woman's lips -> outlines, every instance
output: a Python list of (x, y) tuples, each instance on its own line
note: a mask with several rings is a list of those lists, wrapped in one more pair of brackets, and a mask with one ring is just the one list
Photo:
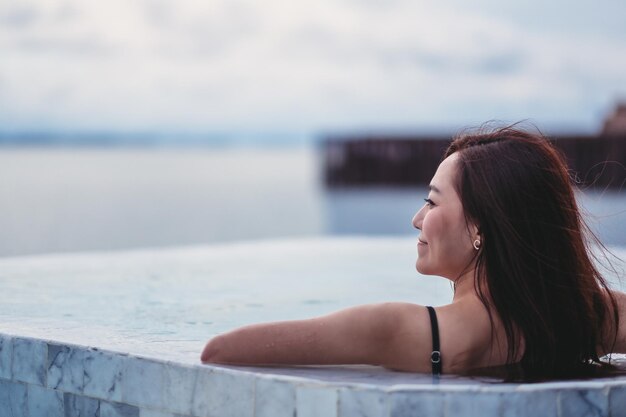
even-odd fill
[(418, 244), (428, 245), (427, 244), (427, 243), (422, 240), (418, 238)]

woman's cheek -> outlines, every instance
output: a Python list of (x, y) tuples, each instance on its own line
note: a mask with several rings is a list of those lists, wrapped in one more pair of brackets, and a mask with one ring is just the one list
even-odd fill
[(434, 243), (440, 236), (441, 232), (441, 220), (439, 216), (436, 211), (430, 211), (425, 217), (423, 221), (422, 229), (424, 233), (425, 238), (427, 239), (429, 244), (430, 244), (431, 239)]

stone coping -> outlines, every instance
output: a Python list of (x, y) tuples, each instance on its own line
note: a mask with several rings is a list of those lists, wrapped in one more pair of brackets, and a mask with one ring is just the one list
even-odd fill
[[(19, 411), (13, 415), (30, 416), (43, 415), (50, 416), (87, 415), (114, 416), (174, 417), (249, 416), (395, 416), (418, 415), (440, 416), (465, 415), (496, 416), (548, 415), (561, 416), (586, 415), (617, 416), (626, 413), (626, 378), (520, 384), (489, 383), (452, 377), (433, 380), (432, 376), (389, 372), (376, 367), (362, 366), (262, 368), (192, 365), (33, 338), (0, 334), (0, 416), (5, 410)], [(384, 378), (385, 374), (397, 375), (398, 379)]]

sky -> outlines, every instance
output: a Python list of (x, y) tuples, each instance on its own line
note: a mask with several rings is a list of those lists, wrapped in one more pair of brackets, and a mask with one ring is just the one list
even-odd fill
[(626, 2), (622, 0), (537, 1), (453, 0), (327, 0), (277, 1), (204, 0), (200, 1), (92, 0), (0, 0), (0, 130), (9, 131), (298, 132), (325, 132), (359, 130), (394, 131), (443, 131), (495, 120), (506, 122), (527, 120), (546, 130), (595, 132), (615, 104), (626, 99)]

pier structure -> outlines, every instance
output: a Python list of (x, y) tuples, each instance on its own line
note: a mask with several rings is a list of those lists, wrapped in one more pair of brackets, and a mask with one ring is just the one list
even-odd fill
[[(402, 135), (345, 135), (327, 137), (323, 142), (325, 185), (331, 188), (344, 187), (383, 186), (398, 187), (426, 185), (433, 176), (452, 137), (448, 136)], [(603, 130), (598, 135), (548, 135), (548, 139), (561, 151), (566, 160), (573, 179), (582, 187), (596, 187), (620, 189), (626, 186), (626, 104), (618, 106), (613, 114), (605, 120)]]

